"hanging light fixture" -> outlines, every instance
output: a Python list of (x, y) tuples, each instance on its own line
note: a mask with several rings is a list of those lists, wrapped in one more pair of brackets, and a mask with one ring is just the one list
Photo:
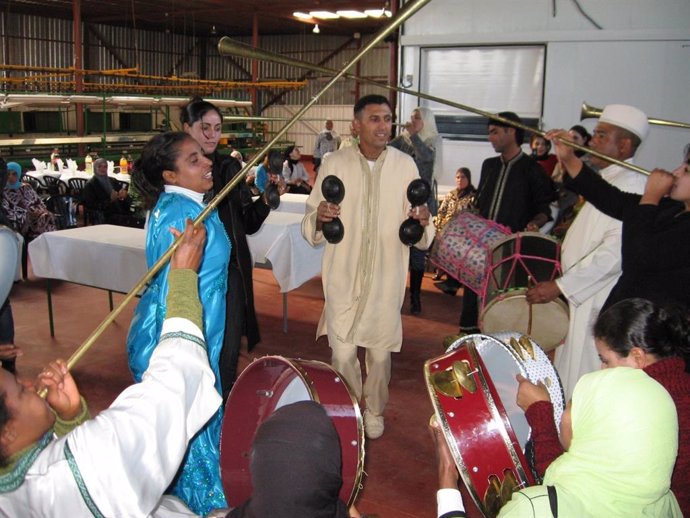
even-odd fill
[(320, 29), (318, 24), (315, 24), (312, 30), (312, 31), (314, 34), (318, 34), (320, 33)]

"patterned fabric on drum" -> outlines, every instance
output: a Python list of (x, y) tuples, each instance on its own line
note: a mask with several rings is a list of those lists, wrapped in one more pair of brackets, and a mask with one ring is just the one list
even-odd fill
[(490, 252), (495, 244), (511, 233), (508, 228), (469, 212), (460, 212), (445, 228), (435, 241), (430, 256), (432, 263), (443, 270), (476, 293), (480, 293), (484, 280)]

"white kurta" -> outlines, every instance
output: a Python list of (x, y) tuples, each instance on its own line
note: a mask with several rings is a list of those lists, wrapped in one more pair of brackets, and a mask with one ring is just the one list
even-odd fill
[[(303, 236), (313, 245), (325, 242), (323, 234), (316, 231), (316, 214), (319, 203), (324, 200), (321, 190), (322, 180), (332, 174), (341, 179), (345, 187), (345, 196), (340, 204), (344, 233), (344, 239), (338, 244), (326, 244), (322, 265), (322, 279), (326, 304), (317, 329), (317, 337), (326, 334), (344, 342), (368, 348), (399, 351), (402, 343), (402, 327), (400, 311), (403, 304), (410, 249), (399, 240), (400, 224), (406, 219), (410, 205), (406, 193), (409, 183), (419, 176), (412, 158), (396, 149), (389, 147), (380, 155), (372, 171), (357, 146), (342, 149), (325, 156), (314, 188), (307, 201), (302, 227)], [(434, 237), (434, 226), (429, 224), (416, 248), (427, 249)]]
[[(576, 383), (582, 375), (599, 369), (601, 364), (596, 351), (591, 331), (592, 326), (611, 290), (621, 274), (621, 249), (622, 223), (602, 213), (589, 203), (585, 203), (567, 233), (562, 248), (561, 260), (564, 273), (556, 282), (569, 303), (569, 328), (565, 343), (556, 350), (555, 365), (562, 381), (566, 399), (570, 399)], [(611, 165), (600, 171), (601, 176), (611, 184), (624, 191), (635, 193), (643, 193), (646, 177), (621, 166)]]
[[(214, 386), (214, 376), (209, 366), (202, 333), (195, 324), (183, 318), (171, 318), (164, 322), (160, 343), (153, 353), (149, 367), (141, 383), (130, 386), (107, 409), (61, 438), (53, 440), (41, 452), (29, 468), (22, 485), (10, 493), (0, 494), (0, 517), (123, 517), (171, 516), (171, 512), (157, 508), (162, 495), (177, 472), (190, 439), (217, 410), (221, 400)], [(185, 516), (179, 512), (174, 516)]]

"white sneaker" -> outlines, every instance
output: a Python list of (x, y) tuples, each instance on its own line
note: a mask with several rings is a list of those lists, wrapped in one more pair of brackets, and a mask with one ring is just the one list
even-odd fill
[(366, 437), (370, 439), (376, 439), (382, 436), (384, 431), (384, 420), (383, 416), (379, 415), (375, 415), (368, 410), (364, 411), (363, 419), (364, 417), (364, 428)]

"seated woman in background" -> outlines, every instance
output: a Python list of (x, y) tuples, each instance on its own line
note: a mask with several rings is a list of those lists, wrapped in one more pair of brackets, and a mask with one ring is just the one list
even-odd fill
[[(134, 166), (132, 181), (145, 200), (146, 209), (151, 209), (146, 235), (146, 256), (149, 269), (165, 253), (174, 241), (170, 228), (184, 228), (187, 218), (195, 219), (205, 207), (203, 197), (213, 186), (212, 163), (205, 155), (199, 143), (189, 134), (182, 132), (158, 134), (146, 144)], [(207, 238), (202, 262), (198, 272), (199, 293), (203, 310), (203, 328), (210, 365), (215, 377), (215, 388), (222, 395), (219, 368), (219, 359), (223, 343), (226, 313), (226, 294), (231, 243), (215, 209), (204, 222)], [(195, 513), (204, 515), (212, 509), (227, 507), (220, 478), (219, 457), (220, 430), (222, 422), (222, 406), (190, 443), (182, 466), (169, 491), (184, 501)], [(170, 266), (169, 262), (153, 279), (144, 292), (136, 308), (127, 338), (129, 366), (136, 381), (141, 381), (158, 342), (166, 312), (166, 298), (169, 287), (167, 279)]]
[(32, 187), (21, 182), (22, 172), (21, 166), (15, 162), (7, 163), (8, 174), (7, 183), (4, 189), (2, 200), (2, 209), (14, 230), (22, 234), (28, 242), (43, 233), (56, 230), (54, 215), (48, 210)]
[(102, 213), (102, 217), (103, 221), (98, 221), (97, 217), (95, 223), (112, 223), (117, 224), (121, 218), (117, 216), (130, 215), (131, 199), (128, 193), (128, 189), (120, 187), (120, 182), (108, 176), (108, 166), (107, 161), (103, 158), (98, 158), (93, 162), (94, 173), (93, 177), (87, 182), (82, 192), (82, 197), (85, 207), (90, 210)]
[(551, 177), (558, 162), (556, 155), (549, 153), (552, 146), (550, 142), (540, 135), (536, 134), (533, 134), (530, 139), (530, 147), (532, 151), (532, 156), (537, 162), (543, 168), (547, 175)]
[[(622, 366), (642, 369), (668, 391), (676, 405), (679, 425), (679, 443), (678, 454), (671, 482), (671, 488), (676, 496), (684, 516), (690, 516), (690, 374), (685, 372), (687, 361), (690, 357), (690, 322), (684, 309), (672, 307), (662, 308), (645, 299), (627, 299), (615, 304), (597, 318), (593, 330), (596, 346), (604, 369)], [(517, 402), (526, 412), (526, 416), (531, 427), (535, 454), (535, 467), (541, 477), (553, 460), (563, 452), (554, 423), (553, 410), (548, 393), (544, 387), (535, 385), (524, 379), (520, 380)]]
[[(675, 405), (665, 388), (640, 369), (622, 367), (591, 372), (578, 381), (561, 423), (561, 439), (565, 451), (547, 468), (542, 485), (528, 487), (514, 493), (498, 514), (498, 518), (581, 518), (585, 517), (630, 518), (655, 517), (678, 518), (682, 516), (675, 497), (670, 488), (671, 476), (678, 449), (678, 423)], [(458, 472), (444, 437), (434, 428), (439, 464), (439, 517), (464, 517), (464, 504), (457, 488)]]
[[(472, 185), (471, 172), (467, 167), (460, 167), (456, 172), (455, 176), (456, 188), (452, 190), (445, 196), (440, 205), (438, 212), (433, 221), (436, 228), (436, 239), (442, 239), (442, 231), (451, 220), (459, 213), (472, 208), (476, 194), (476, 188)], [(454, 278), (447, 276), (447, 280), (435, 283), (436, 287), (448, 294), (455, 295), (461, 284)], [(445, 272), (438, 271), (435, 280), (440, 280), (440, 278)]]
[[(283, 182), (281, 177), (283, 160), (282, 155), (278, 149), (270, 149), (264, 157), (261, 163), (256, 169), (253, 181), (254, 187), (258, 190), (258, 194), (262, 194), (265, 190), (269, 183), (277, 184), (281, 193), (284, 187), (280, 187)], [(251, 182), (248, 177), (248, 181)]]
[(299, 149), (295, 146), (288, 146), (284, 153), (285, 161), (283, 165), (282, 172), (283, 177), (287, 185), (288, 192), (296, 194), (309, 194), (312, 188), (309, 182), (309, 176), (303, 164), (300, 162), (301, 156)]

